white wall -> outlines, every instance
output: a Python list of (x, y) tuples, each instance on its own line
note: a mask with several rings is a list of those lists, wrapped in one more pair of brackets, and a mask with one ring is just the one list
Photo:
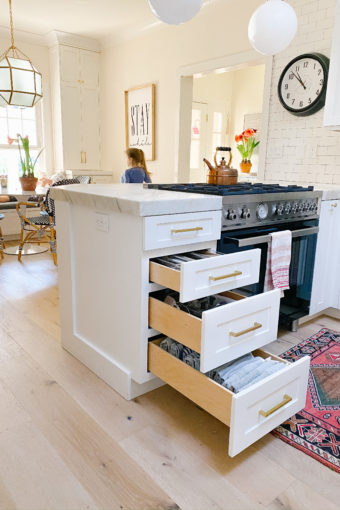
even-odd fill
[[(238, 169), (242, 158), (236, 147), (234, 138), (236, 134), (241, 134), (244, 129), (244, 116), (247, 114), (256, 114), (262, 112), (264, 86), (265, 68), (264, 64), (259, 66), (252, 66), (234, 72), (231, 122), (231, 132), (233, 133), (232, 142), (232, 146), (234, 157), (234, 166)], [(257, 170), (257, 159), (253, 158), (254, 170)], [(256, 154), (258, 154), (258, 149), (256, 149)]]
[(193, 92), (193, 100), (210, 104), (216, 102), (223, 103), (229, 119), (228, 132), (226, 143), (231, 145), (233, 157), (233, 166), (238, 169), (242, 158), (241, 157), (234, 140), (236, 134), (240, 134), (244, 129), (244, 116), (247, 114), (256, 114), (262, 112), (265, 70), (265, 65), (258, 65), (256, 66), (249, 66), (238, 70), (226, 72), (222, 74), (210, 74), (200, 77), (194, 79)]
[(269, 115), (269, 135), (268, 139), (265, 177), (267, 181), (276, 182), (284, 182), (312, 184), (316, 183), (340, 185), (340, 133), (331, 131), (322, 126), (324, 109), (309, 117), (295, 117), (284, 110), (279, 102), (277, 94), (277, 84), (281, 73), (286, 64), (294, 57), (307, 52), (318, 52), (329, 56), (330, 52), (336, 0), (289, 0), (297, 12), (299, 25), (297, 36), (290, 47), (284, 52), (274, 58)]
[(103, 169), (113, 171), (115, 182), (126, 167), (126, 159), (124, 155), (125, 139), (124, 90), (140, 84), (154, 82), (156, 86), (156, 160), (148, 164), (155, 182), (174, 181), (176, 139), (178, 124), (179, 86), (178, 70), (182, 66), (240, 52), (249, 51), (250, 47), (247, 36), (247, 26), (250, 15), (263, 0), (242, 0), (242, 7), (233, 0), (223, 0), (203, 9), (199, 15), (188, 23), (177, 27), (168, 27), (112, 48), (104, 49), (102, 60), (102, 98)]

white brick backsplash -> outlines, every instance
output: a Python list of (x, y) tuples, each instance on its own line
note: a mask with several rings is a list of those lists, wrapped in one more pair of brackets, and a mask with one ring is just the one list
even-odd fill
[(329, 56), (330, 54), (333, 29), (336, 0), (289, 0), (298, 15), (298, 32), (290, 47), (285, 51), (275, 56), (273, 60), (273, 66), (269, 112), (268, 141), (264, 180), (268, 182), (298, 182), (304, 184), (316, 183), (340, 185), (340, 132), (331, 131), (323, 126), (323, 109), (316, 114), (303, 118), (294, 116), (285, 111), (278, 100), (277, 91), (277, 86), (279, 78), (283, 69), (292, 58), (304, 53), (319, 52)]
[[(280, 182), (298, 182), (306, 184), (315, 183), (340, 184), (340, 133), (330, 131), (322, 126), (323, 118), (323, 110), (310, 117), (301, 118), (291, 115), (282, 108), (277, 97), (277, 83), (283, 68), (291, 58), (305, 52), (319, 51), (329, 55), (330, 51), (335, 0), (326, 0), (321, 9), (318, 2), (306, 2), (302, 0), (295, 0), (292, 4), (295, 8), (298, 4), (302, 8), (297, 11), (299, 18), (305, 18), (299, 26), (309, 27), (306, 33), (309, 44), (298, 44), (301, 39), (299, 35), (293, 43), (289, 52), (285, 52), (274, 59), (274, 64), (270, 106), (270, 114), (265, 181)], [(312, 21), (316, 20), (318, 28), (327, 28), (327, 30), (315, 30)], [(328, 39), (318, 42), (327, 33)]]

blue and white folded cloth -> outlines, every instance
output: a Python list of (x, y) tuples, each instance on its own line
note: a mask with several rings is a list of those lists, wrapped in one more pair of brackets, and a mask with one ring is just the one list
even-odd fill
[[(273, 360), (269, 357), (265, 359), (259, 356), (254, 356), (250, 353), (241, 357), (211, 371), (205, 374), (219, 384), (236, 393), (247, 388), (268, 376), (280, 370), (284, 367), (283, 363)], [(160, 347), (196, 370), (200, 370), (200, 354), (168, 337), (160, 342)]]

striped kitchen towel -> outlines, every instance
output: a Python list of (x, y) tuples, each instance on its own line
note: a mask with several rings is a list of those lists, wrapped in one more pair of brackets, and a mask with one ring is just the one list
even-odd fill
[(266, 271), (264, 286), (264, 291), (267, 291), (275, 289), (279, 289), (282, 291), (290, 288), (289, 281), (289, 271), (291, 259), (292, 243), (292, 235), (291, 231), (287, 230), (285, 231), (275, 232), (271, 234), (271, 240), (268, 244), (268, 251)]

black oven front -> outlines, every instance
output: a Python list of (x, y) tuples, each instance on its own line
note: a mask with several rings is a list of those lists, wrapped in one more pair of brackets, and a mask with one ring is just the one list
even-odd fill
[(280, 324), (294, 331), (298, 324), (298, 319), (309, 314), (317, 238), (318, 228), (318, 220), (302, 220), (289, 223), (227, 231), (222, 231), (221, 238), (218, 244), (218, 251), (224, 253), (230, 253), (257, 248), (261, 249), (260, 277), (258, 283), (239, 289), (245, 295), (255, 295), (263, 292), (267, 261), (268, 245), (271, 239), (270, 233), (285, 230), (292, 230), (292, 249), (290, 269), (290, 289), (283, 292), (285, 296), (281, 299), (280, 314)]

